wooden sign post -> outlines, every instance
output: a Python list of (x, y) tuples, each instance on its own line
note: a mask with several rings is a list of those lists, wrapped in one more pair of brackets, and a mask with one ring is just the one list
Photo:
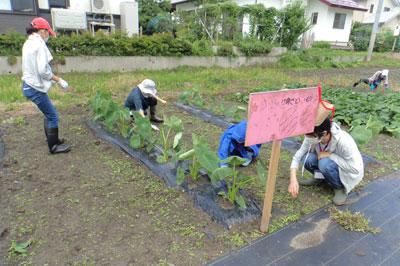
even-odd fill
[(297, 89), (255, 93), (250, 94), (248, 110), (248, 123), (245, 144), (247, 146), (273, 141), (272, 146), (272, 150), (268, 172), (268, 179), (266, 183), (263, 210), (260, 228), (261, 232), (267, 232), (272, 209), (272, 203), (279, 163), (280, 151), (282, 139), (307, 133), (312, 132), (314, 128), (320, 93), (320, 88), (315, 87), (311, 88)]

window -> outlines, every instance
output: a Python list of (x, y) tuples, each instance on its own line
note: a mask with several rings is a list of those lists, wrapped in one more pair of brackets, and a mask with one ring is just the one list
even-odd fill
[(61, 8), (67, 8), (67, 0), (47, 0), (49, 1), (49, 5), (50, 7)]
[(27, 12), (31, 13), (35, 11), (35, 7), (34, 2), (33, 0), (11, 0), (12, 7), (12, 11), (17, 12)]
[(312, 24), (315, 25), (317, 24), (318, 17), (318, 13), (317, 12), (313, 12), (315, 13), (312, 13), (311, 20)]
[(0, 0), (0, 11), (17, 12), (34, 13), (35, 9), (35, 4), (34, 0)]
[(344, 29), (346, 18), (346, 14), (339, 13), (335, 13), (334, 21), (333, 26), (334, 29)]
[(389, 12), (390, 10), (390, 8), (388, 7), (384, 7), (384, 12)]
[(374, 4), (371, 4), (370, 7), (369, 13), (373, 13), (374, 8)]
[(12, 11), (10, 10), (12, 10), (11, 5), (11, 0), (4, 0), (0, 1), (0, 10)]

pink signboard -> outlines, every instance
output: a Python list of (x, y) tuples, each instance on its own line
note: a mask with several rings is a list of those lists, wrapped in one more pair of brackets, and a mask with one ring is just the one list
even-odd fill
[(304, 134), (313, 131), (314, 127), (319, 100), (319, 87), (313, 87), (311, 88), (295, 89), (255, 93), (250, 94), (248, 110), (248, 121), (245, 144), (247, 146), (264, 143), (275, 140), (280, 140), (285, 138)]

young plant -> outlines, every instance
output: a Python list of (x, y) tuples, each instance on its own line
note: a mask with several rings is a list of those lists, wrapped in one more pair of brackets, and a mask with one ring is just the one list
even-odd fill
[(183, 125), (182, 120), (174, 116), (172, 116), (165, 119), (163, 126), (160, 130), (160, 135), (162, 147), (163, 148), (162, 155), (157, 158), (158, 163), (163, 163), (167, 162), (170, 157), (178, 151), (180, 141), (182, 137), (183, 133)]
[(95, 96), (90, 102), (90, 105), (94, 114), (94, 120), (103, 120), (106, 126), (110, 130), (114, 130), (115, 126), (117, 128), (119, 133), (124, 137), (128, 136), (130, 128), (130, 122), (129, 111), (125, 108), (119, 105), (113, 101), (110, 93), (98, 91)]
[[(213, 150), (211, 150), (207, 143), (203, 138), (199, 137), (194, 134), (192, 134), (193, 149), (179, 155), (177, 160), (186, 160), (191, 159), (191, 164), (189, 168), (189, 173), (193, 180), (197, 180), (199, 176), (200, 169), (204, 169), (209, 175), (218, 168), (219, 159)], [(182, 168), (178, 168), (177, 175), (177, 183), (178, 185), (182, 184), (185, 178), (185, 174)]]
[(227, 167), (219, 168), (214, 171), (211, 176), (211, 180), (213, 184), (216, 184), (218, 181), (225, 180), (227, 184), (227, 191), (221, 191), (218, 193), (230, 202), (230, 203), (234, 204), (234, 203), (238, 204), (242, 208), (246, 208), (246, 204), (245, 200), (243, 196), (239, 194), (239, 190), (245, 187), (252, 182), (254, 178), (249, 176), (245, 176), (240, 173), (235, 168), (239, 166), (246, 162), (246, 159), (236, 156), (231, 156), (221, 162), (227, 163), (232, 167)]
[(133, 134), (130, 139), (130, 143), (131, 147), (136, 148), (146, 148), (146, 151), (149, 152), (153, 149), (156, 141), (157, 140), (153, 137), (152, 132), (151, 123), (147, 117), (142, 117), (139, 113), (135, 112), (133, 113), (135, 121), (133, 129), (132, 127)]
[(32, 244), (32, 240), (31, 239), (25, 242), (19, 243), (13, 240), (9, 249), (8, 250), (9, 256), (13, 256), (20, 255), (25, 258), (28, 254), (27, 248)]
[(189, 91), (183, 91), (179, 96), (179, 101), (186, 105), (204, 106), (204, 100), (202, 96), (198, 90), (197, 89), (193, 89)]

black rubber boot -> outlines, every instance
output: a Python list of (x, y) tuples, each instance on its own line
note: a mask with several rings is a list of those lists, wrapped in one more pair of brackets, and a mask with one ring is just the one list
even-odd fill
[(49, 150), (51, 154), (63, 153), (67, 153), (68, 152), (71, 150), (70, 145), (64, 143), (60, 144), (57, 142), (59, 142), (58, 133), (58, 128), (51, 128), (47, 129), (47, 138)]
[[(46, 117), (44, 117), (44, 130), (46, 137), (47, 140), (48, 138), (48, 121)], [(66, 141), (63, 139), (58, 139), (58, 140), (57, 144), (60, 145), (58, 144), (62, 144)]]
[(150, 121), (157, 123), (163, 123), (164, 121), (164, 120), (156, 116), (156, 106), (154, 105), (152, 106), (150, 106)]

